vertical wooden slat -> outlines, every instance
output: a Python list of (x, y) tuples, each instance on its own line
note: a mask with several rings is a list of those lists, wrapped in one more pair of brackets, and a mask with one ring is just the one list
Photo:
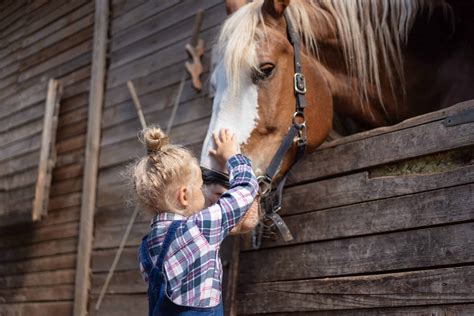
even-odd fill
[(105, 75), (109, 8), (109, 0), (96, 0), (93, 53), (92, 61), (88, 116), (87, 140), (85, 154), (85, 161), (82, 193), (80, 225), (78, 251), (75, 284), (74, 311), (75, 316), (87, 315), (87, 305), (88, 293), (90, 286), (90, 262), (92, 246), (93, 232), (93, 220), (96, 198), (97, 178), (100, 142), (102, 108), (103, 104)]
[(42, 135), (41, 144), (40, 159), (38, 169), (38, 173), (35, 190), (35, 198), (33, 202), (32, 217), (34, 222), (47, 215), (49, 196), (49, 192), (51, 184), (52, 170), (56, 161), (56, 153), (55, 144), (59, 110), (60, 99), (62, 94), (62, 85), (58, 80), (50, 79), (48, 87)]

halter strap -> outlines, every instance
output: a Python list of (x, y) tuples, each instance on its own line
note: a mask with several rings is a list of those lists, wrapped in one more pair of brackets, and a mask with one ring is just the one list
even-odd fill
[(300, 39), (293, 26), (291, 21), (285, 11), (285, 17), (287, 25), (287, 30), (288, 38), (294, 50), (294, 91), (296, 100), (295, 111), (293, 118), (293, 123), (267, 168), (264, 176), (259, 177), (259, 181), (261, 188), (261, 194), (264, 196), (270, 192), (273, 179), (277, 173), (284, 158), (284, 157), (296, 139), (297, 140), (298, 152), (294, 163), (303, 156), (306, 148), (307, 142), (306, 136), (303, 130), (306, 128), (304, 111), (306, 107), (306, 100), (305, 96), (306, 90), (306, 85), (304, 75), (302, 74), (301, 57), (301, 44)]

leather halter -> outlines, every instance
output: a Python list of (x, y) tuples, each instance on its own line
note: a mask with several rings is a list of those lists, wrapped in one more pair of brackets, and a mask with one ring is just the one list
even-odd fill
[[(291, 233), (281, 217), (276, 213), (281, 209), (282, 193), (288, 174), (288, 171), (279, 183), (276, 189), (272, 193), (272, 186), (275, 177), (278, 173), (284, 158), (295, 142), (297, 146), (296, 158), (290, 168), (304, 156), (307, 142), (305, 114), (306, 100), (305, 96), (306, 90), (306, 84), (301, 65), (301, 43), (299, 37), (285, 11), (285, 16), (287, 28), (287, 36), (293, 48), (294, 54), (294, 64), (293, 87), (296, 101), (296, 105), (292, 120), (292, 124), (266, 170), (264, 175), (257, 177), (260, 187), (259, 192), (261, 199), (261, 204), (265, 210), (265, 217), (272, 220), (273, 224), (277, 227), (283, 239), (287, 242), (293, 240)], [(217, 183), (229, 187), (228, 175), (216, 171), (201, 167), (204, 183)], [(254, 248), (259, 248), (263, 228), (263, 224), (259, 224), (256, 230), (258, 235), (254, 234), (253, 243)]]

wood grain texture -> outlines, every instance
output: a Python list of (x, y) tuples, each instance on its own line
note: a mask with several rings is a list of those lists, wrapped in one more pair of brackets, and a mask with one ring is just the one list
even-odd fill
[[(414, 193), (397, 197), (387, 198), (317, 211), (294, 216), (283, 217), (295, 239), (287, 244), (280, 239), (263, 241), (262, 248), (281, 246), (287, 246), (291, 244), (302, 243), (364, 235), (400, 230), (474, 220), (474, 184), (458, 186), (418, 193)], [(246, 242), (242, 249), (251, 250), (250, 238), (246, 238)]]
[(271, 316), (373, 316), (404, 316), (408, 315), (419, 316), (447, 316), (445, 315), (466, 316), (474, 314), (474, 304), (454, 304), (452, 305), (434, 305), (414, 307), (390, 308), (357, 309), (355, 310), (312, 311), (289, 313), (266, 313), (260, 315)]
[(291, 174), (290, 183), (312, 180), (346, 172), (353, 172), (365, 168), (451, 149), (474, 144), (474, 123), (470, 123), (451, 127), (444, 126), (442, 119), (466, 109), (474, 109), (474, 101), (468, 101), (444, 110), (408, 120), (397, 125), (363, 133), (365, 137), (354, 136), (353, 141), (347, 140), (339, 142), (330, 143), (305, 159)]
[(56, 164), (57, 153), (55, 145), (56, 141), (56, 134), (58, 122), (59, 108), (60, 100), (62, 95), (63, 87), (59, 81), (51, 79), (48, 86), (48, 90), (42, 135), (41, 140), (41, 146), (35, 190), (35, 197), (33, 202), (32, 217), (33, 221), (39, 220), (43, 217), (47, 216), (50, 189), (52, 177), (52, 170)]
[[(415, 269), (472, 262), (474, 251), (474, 236), (472, 232), (474, 228), (474, 223), (460, 224), (376, 235), (367, 236), (312, 243), (250, 252), (241, 253), (241, 273), (239, 277), (240, 284), (275, 281), (327, 277), (380, 272), (407, 269)], [(256, 269), (252, 267), (264, 265), (266, 269)]]
[(73, 315), (78, 316), (86, 314), (87, 310), (88, 296), (88, 292), (90, 285), (90, 262), (92, 247), (94, 220), (94, 212), (96, 200), (97, 181), (101, 128), (102, 111), (104, 96), (104, 89), (106, 69), (106, 60), (109, 18), (109, 2), (104, 0), (96, 0), (95, 5), (93, 52), (90, 87), (88, 119), (83, 185), (81, 197), (81, 217), (79, 231), (79, 237), (76, 274), (75, 279), (74, 310)]
[(255, 284), (242, 284), (239, 289), (238, 300), (239, 314), (248, 314), (294, 312), (326, 310), (345, 310), (367, 308), (427, 305), (442, 304), (468, 303), (474, 300), (474, 269), (472, 265), (467, 267), (451, 268), (362, 276), (317, 279), (301, 281), (291, 281)]

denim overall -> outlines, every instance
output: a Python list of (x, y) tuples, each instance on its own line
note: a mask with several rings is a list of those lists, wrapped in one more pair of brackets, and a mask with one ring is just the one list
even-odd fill
[(183, 316), (190, 316), (194, 315), (207, 316), (224, 316), (222, 300), (218, 306), (210, 308), (202, 308), (182, 306), (176, 304), (171, 301), (166, 294), (166, 280), (163, 272), (164, 270), (164, 259), (169, 249), (171, 243), (174, 239), (177, 229), (184, 221), (174, 221), (170, 226), (163, 242), (161, 251), (157, 260), (156, 265), (153, 265), (147, 246), (147, 236), (144, 237), (141, 244), (139, 252), (139, 259), (148, 276), (148, 290), (149, 316), (159, 316), (157, 315), (172, 316), (176, 315)]

